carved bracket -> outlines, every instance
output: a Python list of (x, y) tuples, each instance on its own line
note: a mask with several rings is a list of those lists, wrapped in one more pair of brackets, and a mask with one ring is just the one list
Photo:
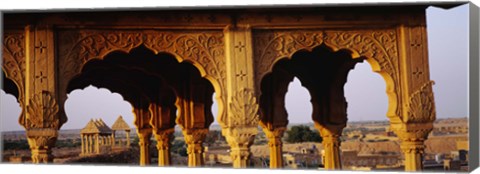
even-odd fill
[(3, 54), (2, 56), (3, 60), (2, 68), (7, 78), (12, 79), (17, 86), (19, 91), (18, 101), (22, 109), (19, 120), (19, 123), (25, 127), (26, 126), (25, 113), (25, 107), (26, 103), (24, 99), (25, 83), (26, 62), (25, 61), (25, 35), (23, 31), (13, 32), (5, 31), (3, 38)]
[(51, 128), (58, 129), (60, 121), (58, 115), (59, 107), (55, 99), (49, 91), (43, 91), (39, 94), (34, 94), (27, 106), (27, 112), (28, 114), (26, 127), (27, 129), (34, 128)]
[(230, 108), (229, 115), (232, 115), (229, 118), (229, 126), (233, 127), (240, 126), (257, 126), (259, 121), (259, 117), (258, 112), (259, 106), (257, 102), (256, 98), (252, 90), (242, 88), (233, 94), (231, 103), (230, 104)]
[(154, 135), (157, 142), (157, 144), (156, 146), (158, 150), (168, 150), (168, 149), (170, 146), (170, 142), (173, 137), (174, 130), (173, 128), (171, 129), (167, 129), (159, 131), (154, 131)]
[(434, 83), (433, 81), (429, 81), (424, 84), (421, 88), (416, 91), (412, 93), (407, 104), (407, 113), (408, 113), (404, 119), (406, 123), (416, 123), (433, 122), (436, 118), (436, 113), (434, 104), (434, 100), (433, 93), (431, 90), (432, 86)]

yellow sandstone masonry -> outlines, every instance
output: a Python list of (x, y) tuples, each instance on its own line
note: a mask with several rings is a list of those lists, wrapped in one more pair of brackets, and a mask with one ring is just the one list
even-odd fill
[[(204, 148), (202, 144), (214, 118), (210, 110), (212, 104), (211, 97), (214, 92), (219, 109), (217, 119), (222, 128), (222, 132), (231, 148), (231, 157), (235, 168), (249, 167), (251, 154), (250, 149), (260, 124), (269, 141), (271, 168), (282, 168), (282, 137), (288, 123), (288, 116), (285, 110), (284, 97), (290, 81), (297, 75), (312, 96), (313, 113), (311, 118), (324, 140), (326, 169), (341, 169), (339, 148), (341, 144), (338, 138), (346, 124), (346, 102), (342, 91), (349, 71), (359, 62), (366, 61), (384, 78), (389, 101), (388, 116), (393, 131), (399, 136), (405, 159), (405, 171), (418, 171), (422, 169), (422, 154), (425, 148), (424, 142), (432, 129), (436, 114), (428, 63), (427, 37), (424, 5), (386, 7), (356, 7), (283, 8), (256, 10), (185, 10), (180, 12), (160, 11), (122, 13), (118, 12), (86, 13), (17, 14), (9, 13), (4, 15), (3, 56), (2, 70), (18, 87), (18, 99), (22, 108), (19, 123), (25, 127), (34, 163), (47, 163), (53, 160), (51, 152), (58, 136), (58, 130), (68, 120), (64, 108), (67, 93), (86, 84), (92, 83), (118, 92), (132, 104), (140, 147), (140, 165), (150, 165), (149, 148), (151, 135), (158, 141), (159, 166), (171, 165), (169, 142), (176, 124), (181, 127), (188, 147), (188, 164), (192, 167), (204, 165)], [(114, 135), (98, 132), (82, 134), (82, 154), (99, 153), (99, 143), (116, 146)], [(118, 66), (105, 63), (115, 61), (118, 55), (126, 57), (132, 56), (128, 65), (139, 67)], [(98, 72), (105, 76), (95, 76)]]

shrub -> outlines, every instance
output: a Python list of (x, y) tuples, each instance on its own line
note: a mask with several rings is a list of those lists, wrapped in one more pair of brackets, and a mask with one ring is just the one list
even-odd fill
[(286, 141), (290, 143), (309, 142), (322, 142), (322, 139), (317, 131), (313, 131), (307, 126), (301, 125), (299, 126), (292, 126), (287, 132), (287, 136)]

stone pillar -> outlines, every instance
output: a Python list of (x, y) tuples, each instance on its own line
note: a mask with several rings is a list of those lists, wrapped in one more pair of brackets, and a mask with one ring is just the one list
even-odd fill
[(95, 137), (95, 148), (96, 154), (100, 154), (100, 139), (99, 134), (96, 134)]
[(89, 143), (88, 146), (89, 154), (93, 153), (93, 139), (91, 135), (88, 135), (88, 139)]
[[(427, 139), (428, 135), (433, 128), (433, 123), (429, 123), (427, 124), (410, 124), (404, 125), (392, 124), (395, 130), (395, 132), (401, 141), (400, 146), (405, 158), (405, 171), (421, 171), (423, 168), (423, 155), (425, 147), (424, 142)], [(402, 127), (399, 129), (397, 128)]]
[(204, 160), (203, 156), (204, 150), (203, 145), (202, 145), (208, 132), (208, 129), (188, 129), (183, 131), (183, 136), (184, 134), (186, 145), (187, 143), (188, 164), (189, 167), (196, 167), (204, 165)]
[(335, 125), (337, 126), (329, 125), (322, 125), (315, 123), (315, 128), (319, 131), (321, 135), (323, 140), (322, 143), (324, 150), (324, 168), (327, 169), (333, 170), (334, 169), (342, 169), (340, 155), (341, 152), (340, 147), (341, 143), (339, 138), (340, 138), (342, 130), (345, 125)]
[(25, 87), (22, 91), (25, 103), (22, 107), (22, 114), (19, 120), (21, 124), (25, 127), (27, 134), (27, 138), (31, 151), (32, 159), (33, 163), (45, 163), (54, 161), (50, 149), (54, 148), (59, 129), (66, 121), (66, 117), (63, 108), (63, 102), (59, 103), (60, 99), (59, 89), (58, 68), (55, 52), (55, 43), (53, 27), (49, 25), (41, 24), (37, 25), (27, 25), (25, 28), (25, 53), (24, 51), (25, 59)]
[(226, 86), (227, 100), (225, 104), (227, 113), (221, 113), (219, 114), (227, 114), (218, 116), (220, 125), (222, 126), (222, 132), (231, 148), (231, 155), (234, 168), (245, 168), (249, 165), (251, 152), (250, 147), (253, 142), (254, 138), (258, 131), (259, 118), (258, 111), (259, 107), (256, 95), (256, 91), (261, 89), (255, 89), (254, 70), (253, 47), (251, 28), (246, 25), (240, 25), (228, 26), (224, 28), (226, 55)]
[(85, 154), (85, 145), (84, 136), (85, 135), (81, 134), (81, 156)]
[(53, 156), (51, 152), (51, 147), (52, 149), (54, 145), (58, 136), (58, 131), (55, 129), (39, 129), (35, 130), (28, 130), (26, 134), (27, 134), (27, 140), (29, 144), (31, 151), (32, 163), (49, 163), (53, 162)]
[(277, 128), (273, 130), (270, 130), (264, 129), (264, 131), (269, 141), (268, 143), (269, 147), (270, 155), (270, 168), (281, 168), (283, 167), (282, 142), (281, 138), (283, 137), (284, 132), (287, 128)]
[(404, 154), (405, 160), (405, 171), (420, 171), (424, 168), (422, 163), (423, 159), (423, 154), (425, 147), (424, 142), (422, 141), (403, 141), (401, 144), (401, 149)]
[(88, 135), (84, 135), (85, 143), (84, 147), (85, 149), (85, 154), (88, 154), (89, 152), (89, 146)]
[[(171, 143), (170, 143), (173, 137), (174, 129), (175, 128), (172, 128), (170, 129), (163, 130), (159, 131), (155, 131), (158, 132), (154, 134), (155, 138), (157, 142), (158, 158), (158, 165), (161, 166), (167, 166), (171, 165), (171, 158), (169, 148), (170, 150)], [(129, 141), (127, 141), (127, 142), (129, 146)]]
[(426, 18), (423, 13), (416, 18), (411, 20), (406, 24), (400, 26), (401, 37), (399, 45), (399, 71), (395, 73), (399, 76), (395, 77), (393, 83), (387, 83), (387, 89), (392, 89), (393, 94), (397, 94), (397, 100), (392, 100), (396, 109), (391, 111), (389, 115), (391, 129), (395, 132), (401, 141), (401, 148), (405, 157), (405, 171), (421, 171), (423, 167), (422, 164), (422, 158), (425, 147), (423, 142), (428, 139), (428, 135), (433, 129), (433, 123), (436, 119), (435, 102), (433, 93), (433, 89), (434, 82), (430, 80), (426, 23)]
[(240, 127), (229, 129), (222, 129), (222, 133), (226, 138), (227, 141), (231, 148), (230, 154), (232, 158), (234, 168), (245, 168), (249, 166), (250, 158), (251, 155), (250, 148), (258, 131), (258, 127)]
[(323, 136), (322, 134), (323, 142), (322, 142), (325, 152), (325, 163), (324, 165), (325, 169), (341, 169), (340, 150), (340, 144), (339, 135), (331, 135)]
[(137, 132), (139, 138), (140, 154), (140, 162), (139, 162), (141, 166), (145, 166), (150, 164), (150, 151), (149, 153), (150, 139), (152, 134), (152, 130), (150, 129), (138, 129)]
[[(130, 131), (126, 131), (127, 147), (130, 147), (131, 142), (130, 141)], [(114, 136), (113, 139), (115, 139)]]
[(109, 137), (110, 141), (109, 139), (110, 143), (110, 145), (113, 147), (115, 147), (115, 142), (116, 144), (115, 139), (115, 135), (116, 131), (114, 130), (113, 129), (111, 136)]

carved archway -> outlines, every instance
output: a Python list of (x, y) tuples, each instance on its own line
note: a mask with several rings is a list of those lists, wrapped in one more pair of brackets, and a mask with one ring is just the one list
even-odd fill
[(59, 73), (60, 99), (62, 103), (66, 100), (65, 91), (67, 83), (75, 76), (79, 74), (83, 66), (91, 59), (104, 59), (106, 55), (112, 52), (117, 51), (128, 53), (133, 49), (142, 45), (149, 49), (155, 54), (165, 52), (173, 55), (179, 63), (184, 61), (190, 63), (197, 68), (201, 75), (213, 85), (218, 103), (219, 113), (217, 117), (220, 123), (224, 120), (226, 99), (225, 85), (226, 83), (224, 46), (223, 31), (207, 30), (201, 32), (184, 30), (175, 31), (153, 30), (96, 30), (80, 29), (78, 30), (64, 30), (58, 31), (59, 53), (59, 65), (64, 67)]
[(291, 58), (296, 52), (304, 50), (310, 51), (323, 44), (333, 51), (344, 50), (348, 51), (353, 59), (361, 58), (367, 60), (371, 66), (373, 71), (380, 74), (384, 78), (386, 85), (386, 92), (389, 99), (389, 104), (387, 116), (391, 122), (402, 122), (400, 105), (402, 104), (400, 90), (396, 89), (400, 87), (399, 64), (396, 30), (392, 29), (370, 30), (371, 29), (357, 30), (311, 29), (313, 30), (255, 30), (252, 32), (253, 38), (256, 71), (255, 81), (258, 89), (260, 89), (261, 79), (268, 73), (272, 72), (273, 67), (279, 60)]

